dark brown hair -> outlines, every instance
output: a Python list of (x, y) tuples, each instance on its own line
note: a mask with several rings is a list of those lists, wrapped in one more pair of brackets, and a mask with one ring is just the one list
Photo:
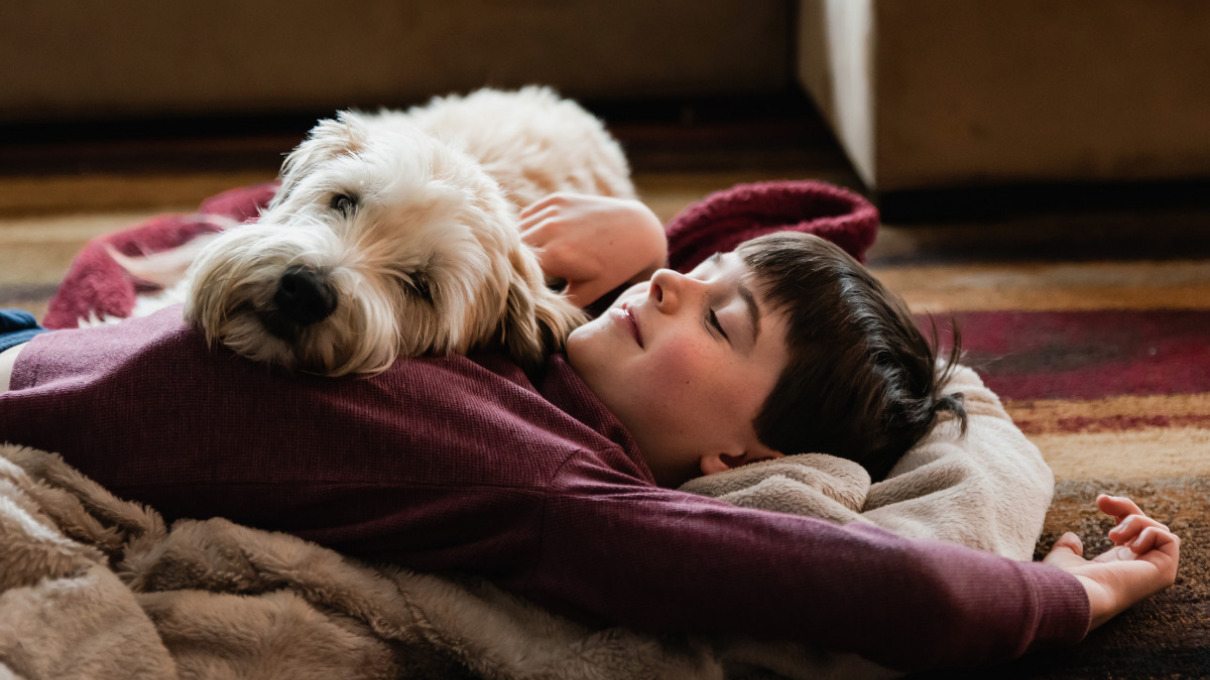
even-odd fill
[(966, 417), (961, 393), (941, 394), (960, 355), (960, 335), (955, 324), (951, 351), (944, 369), (937, 366), (937, 328), (932, 323), (932, 343), (925, 339), (902, 300), (885, 288), (868, 270), (835, 245), (816, 236), (794, 232), (779, 232), (745, 242), (735, 250), (753, 273), (766, 305), (785, 315), (789, 361), (753, 424), (762, 443), (783, 453), (823, 452), (854, 460), (863, 466), (875, 481), (884, 478), (899, 458), (931, 428), (939, 412), (953, 412), (966, 432)]

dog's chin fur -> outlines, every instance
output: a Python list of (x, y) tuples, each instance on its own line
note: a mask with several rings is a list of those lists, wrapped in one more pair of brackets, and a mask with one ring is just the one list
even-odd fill
[[(386, 370), (399, 356), (462, 353), (499, 342), (522, 364), (535, 365), (585, 319), (580, 310), (547, 287), (535, 256), (521, 241), (514, 210), (496, 183), (472, 157), (397, 119), (387, 125), (379, 118), (346, 113), (335, 121), (324, 121), (285, 163), (280, 192), (256, 223), (230, 230), (211, 241), (193, 263), (185, 314), (207, 337), (251, 359), (324, 375), (371, 374)], [(285, 270), (300, 266), (319, 273), (335, 293), (336, 305), (330, 316), (304, 327), (285, 322), (273, 299)], [(357, 207), (344, 212), (333, 206), (333, 196), (354, 196)]]
[[(233, 228), (211, 239), (193, 261), (183, 286), (186, 318), (200, 328), (210, 343), (220, 343), (250, 359), (329, 376), (381, 373), (399, 357), (467, 352), (481, 347), (502, 346), (522, 365), (534, 365), (556, 349), (585, 318), (581, 310), (547, 287), (535, 254), (522, 243), (517, 227), (517, 207), (559, 190), (634, 197), (622, 151), (594, 117), (542, 87), (515, 92), (482, 91), (463, 98), (445, 98), (409, 112), (347, 113), (320, 122), (284, 162), (279, 191), (256, 223)], [(317, 273), (334, 294), (336, 306), (329, 316), (307, 326), (287, 322), (274, 300), (285, 270), (296, 266)], [(342, 210), (333, 198), (344, 195), (355, 198), (356, 208)]]
[[(280, 365), (291, 369), (335, 376), (353, 373), (374, 373), (385, 369), (397, 358), (399, 342), (394, 303), (370, 288), (353, 267), (340, 265), (332, 253), (340, 245), (333, 235), (320, 229), (294, 229), (258, 223), (228, 232), (211, 241), (198, 257), (191, 271), (192, 283), (184, 308), (185, 319), (199, 326), (210, 343), (220, 343), (249, 359)], [(264, 318), (276, 311), (273, 299), (281, 275), (288, 266), (306, 262), (325, 268), (341, 300), (330, 317), (319, 323), (295, 329), (293, 336), (285, 339), (267, 331)]]

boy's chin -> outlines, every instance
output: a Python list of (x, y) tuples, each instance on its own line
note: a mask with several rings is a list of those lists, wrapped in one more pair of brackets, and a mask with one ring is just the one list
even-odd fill
[(602, 334), (606, 332), (608, 321), (606, 313), (575, 328), (568, 336), (564, 344), (565, 350), (569, 357), (575, 354), (582, 354), (591, 347), (593, 343), (600, 342), (603, 338)]
[(564, 343), (564, 351), (571, 366), (582, 375), (582, 367), (590, 340), (591, 330), (587, 327), (596, 321), (590, 321), (589, 323), (582, 325), (571, 332)]
[(608, 382), (608, 376), (611, 370), (613, 352), (609, 344), (608, 329), (596, 327), (599, 319), (595, 319), (575, 329), (568, 337), (563, 347), (569, 364), (579, 377), (587, 383), (590, 389), (599, 396), (606, 385), (601, 384), (602, 381)]

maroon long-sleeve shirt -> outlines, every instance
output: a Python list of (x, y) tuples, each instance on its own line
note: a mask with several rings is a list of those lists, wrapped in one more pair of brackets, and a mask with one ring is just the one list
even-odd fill
[(251, 526), (286, 531), (362, 558), (390, 561), (421, 570), (477, 573), (561, 611), (651, 630), (726, 633), (806, 641), (903, 669), (984, 662), (1014, 657), (1038, 646), (1074, 643), (1084, 636), (1090, 615), (1082, 586), (1072, 577), (1047, 565), (1019, 563), (947, 543), (910, 541), (866, 525), (840, 526), (796, 516), (739, 508), (711, 499), (657, 487), (628, 432), (558, 355), (536, 375), (527, 375), (501, 355), (405, 360), (373, 379), (328, 379), (287, 374), (208, 347), (172, 310), (116, 326), (42, 334), (25, 347), (13, 371), (11, 392), (0, 395), (0, 439), (62, 453), (66, 461), (122, 497), (150, 504), (170, 518), (222, 516)]

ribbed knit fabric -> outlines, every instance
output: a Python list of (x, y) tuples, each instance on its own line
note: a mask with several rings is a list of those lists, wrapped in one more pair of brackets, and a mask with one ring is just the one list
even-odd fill
[(670, 267), (679, 271), (688, 271), (714, 253), (731, 251), (741, 242), (771, 232), (789, 230), (811, 233), (834, 242), (861, 262), (876, 237), (879, 221), (878, 209), (858, 194), (824, 182), (805, 180), (786, 180), (743, 184), (713, 194), (683, 210), (667, 226)]

